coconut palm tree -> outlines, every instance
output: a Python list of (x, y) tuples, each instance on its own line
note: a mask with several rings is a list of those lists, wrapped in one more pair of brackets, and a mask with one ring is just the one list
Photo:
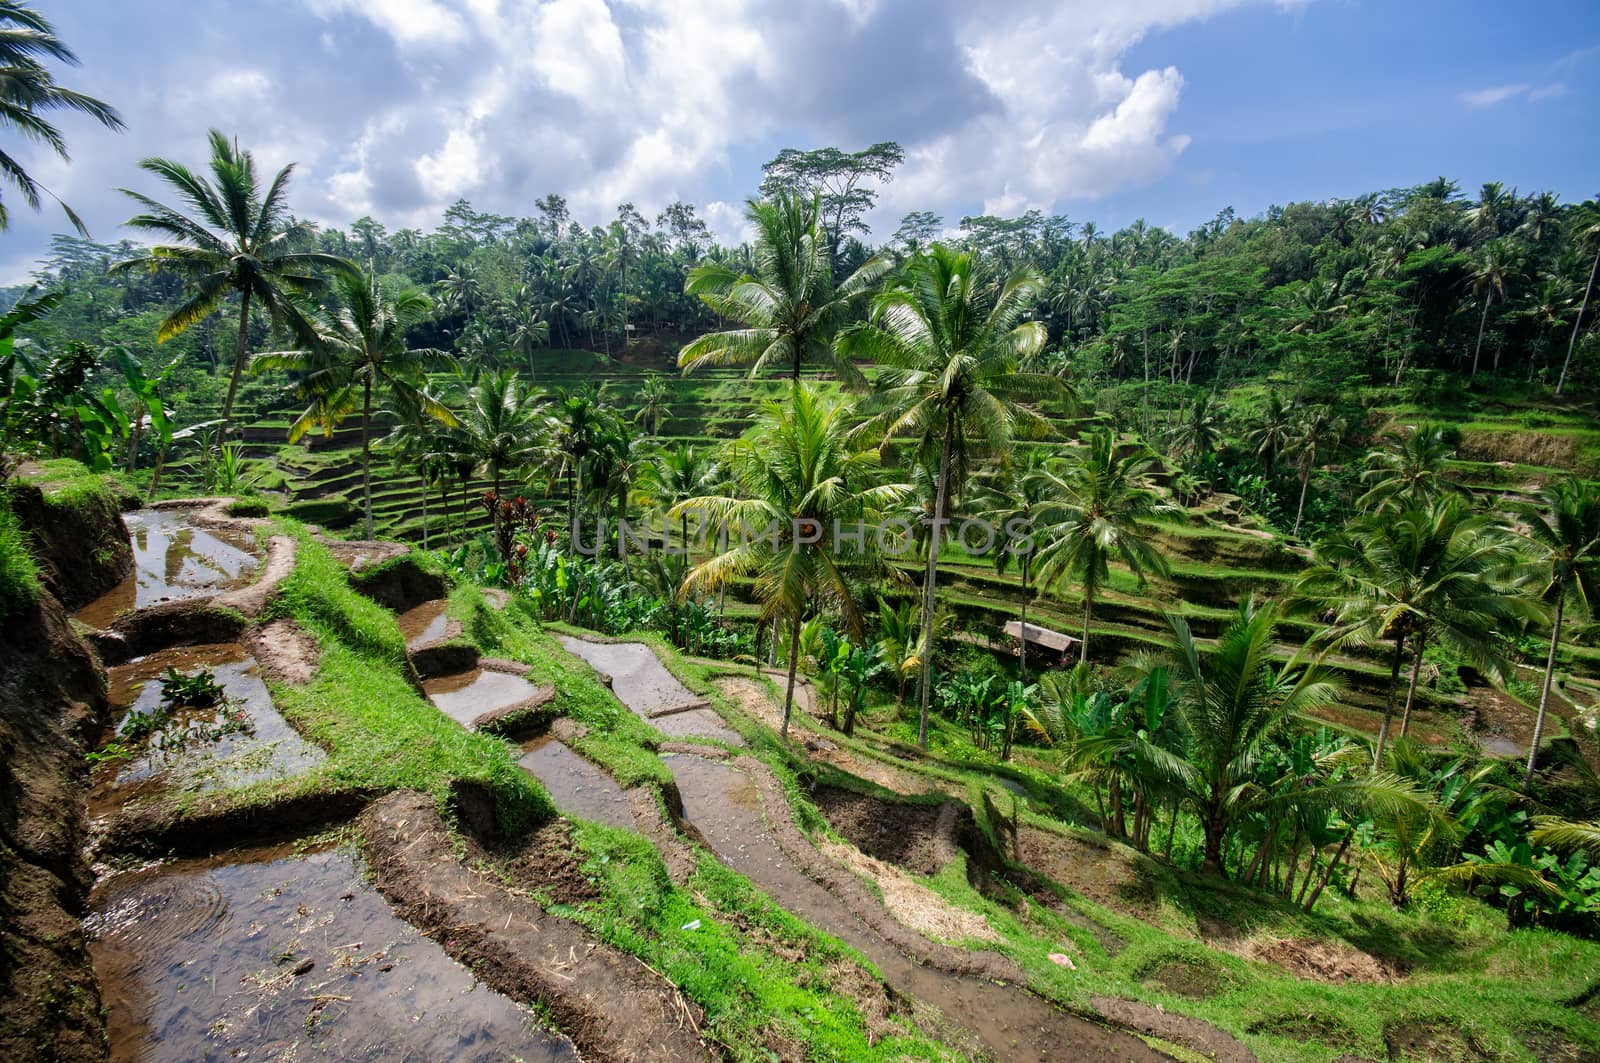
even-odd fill
[(1504, 644), (1497, 632), (1507, 623), (1538, 615), (1533, 602), (1511, 591), (1504, 582), (1518, 560), (1507, 534), (1488, 516), (1471, 512), (1457, 499), (1446, 496), (1423, 507), (1373, 514), (1317, 546), (1317, 563), (1300, 578), (1296, 594), (1333, 613), (1331, 625), (1319, 638), (1331, 646), (1386, 641), (1392, 643), (1389, 691), (1373, 760), (1380, 766), (1397, 699), (1400, 668), (1408, 647), (1413, 654), (1401, 731), (1406, 735), (1426, 645), (1435, 640), (1447, 643), (1494, 677), (1504, 674)]
[(1044, 460), (1037, 450), (1030, 450), (1022, 457), (1004, 461), (982, 478), (979, 505), (985, 516), (998, 531), (1001, 541), (993, 551), (996, 574), (1003, 575), (1013, 564), (1018, 568), (1020, 583), (1019, 623), (1022, 635), (1019, 639), (1019, 671), (1023, 684), (1028, 680), (1026, 624), (1027, 608), (1033, 592), (1031, 581), (1039, 548), (1037, 523), (1043, 506), (1050, 498)]
[(194, 213), (193, 217), (136, 191), (120, 189), (145, 209), (124, 224), (177, 242), (151, 247), (145, 254), (113, 265), (113, 271), (141, 268), (174, 274), (186, 280), (190, 297), (164, 319), (157, 333), (158, 342), (170, 339), (216, 311), (230, 291), (239, 293), (239, 321), (233, 370), (221, 414), (221, 433), (228, 430), (242, 370), (249, 360), (248, 328), (253, 302), (268, 311), (274, 320), (287, 326), (297, 342), (310, 347), (319, 341), (316, 328), (293, 296), (322, 290), (324, 284), (316, 270), (357, 273), (357, 267), (344, 258), (316, 251), (295, 251), (294, 247), (313, 233), (310, 223), (291, 221), (287, 204), (287, 187), (295, 165), (284, 166), (262, 191), (252, 155), (213, 129), (210, 135), (212, 177), (208, 180), (177, 161), (156, 157), (143, 159), (139, 167), (167, 182)]
[(591, 391), (581, 390), (558, 392), (553, 414), (555, 420), (553, 445), (560, 472), (566, 477), (568, 501), (569, 554), (575, 549), (579, 541), (578, 504), (583, 488), (584, 463), (598, 442), (611, 419)]
[(535, 351), (549, 341), (550, 327), (548, 322), (540, 318), (538, 310), (529, 302), (521, 301), (513, 308), (508, 316), (509, 331), (508, 340), (514, 350), (527, 361), (530, 382), (535, 380)]
[(1171, 569), (1155, 545), (1147, 523), (1153, 518), (1179, 511), (1150, 487), (1149, 474), (1158, 457), (1142, 444), (1120, 448), (1109, 431), (1091, 433), (1086, 445), (1070, 458), (1053, 461), (1037, 474), (1043, 497), (1039, 507), (1039, 577), (1042, 586), (1051, 587), (1068, 577), (1076, 578), (1084, 599), (1080, 660), (1088, 660), (1093, 603), (1109, 577), (1109, 563), (1114, 560), (1124, 564), (1143, 586), (1149, 573), (1164, 577)]
[(425, 391), (427, 366), (445, 356), (437, 350), (408, 348), (406, 330), (429, 313), (432, 303), (420, 292), (410, 289), (386, 291), (376, 276), (359, 271), (337, 273), (334, 284), (335, 304), (306, 315), (313, 335), (305, 349), (258, 354), (252, 363), (259, 370), (290, 370), (305, 374), (297, 384), (297, 391), (312, 402), (288, 429), (291, 443), (318, 425), (328, 434), (344, 419), (359, 412), (361, 428), (362, 486), (365, 537), (371, 539), (374, 533), (371, 497), (371, 425), (374, 401), (386, 394), (400, 396), (443, 424), (456, 425), (455, 415)]
[(1294, 455), (1300, 481), (1300, 489), (1292, 535), (1298, 535), (1303, 516), (1311, 472), (1321, 460), (1337, 447), (1346, 427), (1343, 420), (1335, 416), (1329, 408), (1324, 406), (1312, 406), (1304, 409), (1294, 423), (1289, 442), (1289, 452)]
[(871, 399), (871, 414), (857, 431), (886, 443), (897, 436), (912, 435), (923, 460), (938, 454), (936, 490), (922, 598), (919, 745), (925, 746), (931, 690), (933, 621), (940, 540), (958, 489), (979, 457), (1001, 454), (1016, 435), (1044, 436), (1049, 422), (1017, 400), (1062, 394), (1064, 385), (1051, 375), (1018, 372), (1019, 362), (1039, 352), (1047, 337), (1043, 322), (1023, 319), (1044, 288), (1044, 279), (1033, 270), (1018, 271), (1002, 283), (988, 276), (976, 255), (935, 244), (910, 260), (903, 273), (875, 298), (870, 324), (851, 331), (842, 347), (847, 354), (866, 357), (882, 366), (879, 391)]
[(740, 541), (690, 570), (683, 591), (718, 587), (734, 575), (754, 575), (762, 622), (773, 624), (774, 639), (782, 622), (790, 624), (788, 672), (781, 733), (786, 738), (792, 705), (801, 629), (808, 613), (825, 603), (838, 608), (850, 633), (861, 636), (863, 624), (846, 579), (847, 568), (877, 563), (874, 536), (840, 536), (838, 530), (856, 528), (872, 513), (906, 495), (909, 485), (874, 483), (877, 453), (852, 449), (847, 440), (848, 409), (825, 399), (813, 388), (797, 381), (784, 402), (769, 402), (752, 436), (753, 446), (732, 449), (728, 458), (737, 493), (687, 499), (672, 508), (669, 517), (702, 514), (712, 525), (737, 529)]
[[(3, 73), (3, 87), (0, 91), (0, 125), (27, 140), (47, 145), (62, 162), (70, 161), (65, 138), (47, 114), (63, 111), (84, 114), (111, 130), (120, 131), (125, 127), (117, 110), (102, 101), (59, 85), (43, 61), (53, 60), (72, 66), (79, 65), (75, 53), (57, 37), (49, 20), (31, 8), (10, 1), (0, 2), (0, 69)], [(41, 192), (56, 200), (77, 232), (86, 238), (89, 234), (77, 213), (38, 182), (10, 152), (0, 150), (0, 174), (19, 191), (24, 201), (36, 212), (41, 208)], [(9, 226), (9, 209), (0, 200), (0, 231)]]
[[(1510, 244), (1504, 239), (1494, 239), (1485, 244), (1477, 261), (1473, 264), (1470, 275), (1471, 288), (1475, 296), (1482, 295), (1483, 307), (1477, 332), (1471, 376), (1475, 377), (1478, 371), (1481, 346), (1490, 304), (1496, 297), (1505, 302), (1507, 282), (1515, 268), (1514, 253)], [(1498, 364), (1498, 351), (1496, 357), (1496, 369)]]
[(652, 372), (647, 375), (645, 382), (638, 394), (640, 406), (634, 417), (635, 423), (643, 423), (649, 435), (655, 436), (659, 429), (661, 421), (671, 412), (669, 403), (672, 392), (661, 374)]
[(1569, 345), (1555, 391), (1558, 396), (1562, 393), (1588, 302), (1595, 286), (1596, 279), (1600, 274), (1600, 219), (1593, 208), (1585, 204), (1584, 222), (1577, 227), (1577, 234), (1580, 245), (1584, 242), (1595, 243), (1595, 254), (1589, 277), (1585, 286), (1578, 313), (1569, 338)]
[(1181, 454), (1185, 454), (1192, 460), (1197, 460), (1215, 452), (1223, 441), (1223, 417), (1213, 403), (1211, 392), (1198, 393), (1186, 412), (1171, 432), (1172, 443)]
[(1427, 505), (1437, 498), (1448, 495), (1467, 496), (1467, 487), (1448, 477), (1448, 463), (1455, 453), (1451, 431), (1443, 425), (1425, 423), (1389, 433), (1382, 448), (1369, 453), (1361, 480), (1368, 488), (1357, 500), (1357, 508), (1364, 512), (1400, 509)]
[(430, 534), (428, 499), (430, 483), (442, 470), (442, 455), (447, 446), (443, 436), (450, 428), (427, 412), (431, 405), (443, 405), (442, 400), (425, 384), (417, 389), (391, 393), (387, 413), (395, 426), (379, 444), (379, 448), (393, 454), (397, 467), (414, 470), (419, 480), (422, 515), (422, 547), (429, 550)]
[(548, 423), (543, 411), (544, 394), (536, 388), (524, 385), (515, 370), (499, 370), (485, 374), (467, 390), (460, 412), (460, 440), (465, 452), (473, 458), (477, 467), (487, 473), (497, 497), (501, 492), (503, 475), (507, 469), (516, 469), (530, 460), (541, 448), (548, 430)]
[[(689, 499), (710, 494), (721, 477), (721, 470), (715, 462), (705, 460), (691, 445), (681, 443), (673, 449), (663, 449), (641, 470), (640, 483), (648, 503), (668, 511)], [(686, 579), (689, 561), (689, 512), (679, 514), (682, 553), (681, 570), (678, 575), (679, 584)]]
[(1575, 476), (1542, 489), (1537, 502), (1518, 505), (1514, 510), (1534, 551), (1531, 573), (1541, 585), (1538, 597), (1554, 607), (1550, 641), (1538, 709), (1524, 777), (1524, 790), (1530, 787), (1546, 719), (1556, 659), (1562, 633), (1562, 625), (1569, 600), (1581, 615), (1593, 616), (1595, 604), (1600, 601), (1600, 491)]
[(856, 381), (860, 376), (848, 360), (836, 353), (833, 340), (854, 306), (888, 270), (889, 259), (872, 257), (841, 283), (835, 284), (830, 246), (819, 220), (818, 198), (780, 192), (773, 200), (750, 200), (746, 215), (756, 230), (753, 252), (753, 273), (738, 273), (728, 263), (710, 262), (691, 270), (684, 288), (722, 317), (741, 323), (744, 328), (705, 334), (682, 349), (677, 362), (687, 373), (706, 366), (750, 366), (751, 377), (770, 367), (787, 367), (796, 380), (807, 362), (834, 370), (844, 379)]
[(1243, 603), (1210, 651), (1201, 651), (1183, 617), (1168, 613), (1176, 660), (1176, 701), (1189, 740), (1186, 756), (1177, 756), (1153, 744), (1143, 755), (1195, 810), (1204, 834), (1203, 871), (1224, 874), (1224, 856), (1231, 831), (1242, 819), (1271, 805), (1275, 797), (1256, 782), (1256, 769), (1269, 740), (1302, 714), (1332, 700), (1338, 689), (1318, 667), (1295, 660), (1275, 664), (1273, 648), (1279, 614), (1276, 607)]
[(1291, 448), (1294, 437), (1294, 428), (1300, 414), (1292, 402), (1285, 402), (1278, 391), (1274, 390), (1268, 394), (1266, 405), (1260, 416), (1247, 433), (1246, 440), (1262, 463), (1263, 467), (1269, 474), (1274, 471), (1279, 457)]

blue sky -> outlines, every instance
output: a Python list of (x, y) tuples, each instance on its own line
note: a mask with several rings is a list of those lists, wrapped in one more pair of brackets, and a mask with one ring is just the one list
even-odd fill
[[(130, 128), (120, 135), (68, 118), (71, 166), (21, 148), (30, 168), (85, 216), (96, 239), (118, 239), (131, 208), (116, 186), (161, 191), (135, 165), (142, 155), (165, 155), (201, 163), (208, 126), (236, 135), (268, 167), (298, 162), (292, 200), (298, 214), (339, 226), (368, 213), (392, 227), (434, 227), (445, 204), (465, 195), (481, 208), (526, 215), (544, 192), (565, 193), (581, 221), (601, 222), (627, 199), (650, 215), (677, 197), (694, 202), (723, 239), (741, 235), (740, 205), (777, 148), (901, 141), (909, 159), (870, 220), (884, 239), (907, 210), (934, 209), (953, 226), (963, 214), (1048, 209), (1110, 229), (1139, 217), (1183, 232), (1229, 205), (1245, 216), (1286, 201), (1349, 195), (1449, 175), (1470, 190), (1489, 178), (1575, 200), (1600, 192), (1600, 140), (1589, 134), (1600, 89), (1600, 4), (1383, 3), (1376, 0), (1018, 0), (1000, 5), (941, 0), (289, 0), (195, 4), (185, 0), (77, 0), (44, 8), (84, 63), (59, 80), (119, 106)], [(0, 237), (0, 283), (21, 280), (64, 220), (50, 207), (40, 216), (14, 209), (11, 230)]]

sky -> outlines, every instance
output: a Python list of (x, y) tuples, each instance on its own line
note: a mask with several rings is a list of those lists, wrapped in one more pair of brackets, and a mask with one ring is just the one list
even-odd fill
[[(1367, 0), (284, 0), (35, 0), (82, 61), (57, 80), (117, 106), (128, 128), (116, 134), (75, 115), (61, 120), (73, 157), (67, 164), (10, 136), (2, 146), (83, 216), (96, 240), (131, 236), (120, 224), (135, 211), (119, 186), (171, 198), (137, 161), (159, 155), (203, 165), (209, 127), (236, 137), (264, 169), (295, 163), (290, 204), (297, 216), (341, 227), (366, 214), (392, 228), (436, 228), (447, 205), (464, 196), (478, 209), (526, 217), (545, 193), (563, 193), (578, 221), (601, 224), (628, 200), (649, 216), (676, 199), (691, 201), (723, 241), (744, 235), (743, 203), (761, 181), (761, 164), (783, 147), (857, 149), (892, 138), (907, 158), (868, 219), (874, 240), (886, 241), (909, 210), (934, 210), (952, 230), (963, 215), (1041, 209), (1111, 230), (1139, 218), (1182, 234), (1228, 206), (1247, 217), (1279, 202), (1345, 197), (1448, 175), (1471, 191), (1489, 179), (1578, 201), (1600, 193), (1600, 138), (1592, 135), (1600, 84), (1600, 3)], [(13, 220), (0, 239), (0, 283), (20, 283), (66, 221), (53, 205), (34, 216), (6, 189)]]

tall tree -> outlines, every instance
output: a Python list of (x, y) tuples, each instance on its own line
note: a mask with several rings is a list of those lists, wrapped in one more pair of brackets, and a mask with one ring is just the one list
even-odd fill
[(850, 309), (888, 269), (887, 259), (873, 258), (836, 286), (831, 261), (818, 224), (818, 199), (782, 191), (772, 200), (749, 202), (747, 216), (758, 232), (753, 249), (753, 273), (739, 273), (728, 263), (710, 261), (691, 270), (685, 288), (721, 316), (742, 323), (743, 329), (708, 333), (683, 348), (678, 361), (687, 373), (706, 366), (750, 365), (752, 376), (769, 367), (786, 366), (796, 381), (805, 362), (830, 368), (849, 381), (859, 378), (853, 366), (835, 351), (834, 336), (846, 324)]
[(1326, 406), (1314, 406), (1302, 409), (1294, 424), (1289, 441), (1289, 450), (1294, 456), (1300, 482), (1300, 489), (1292, 534), (1298, 536), (1303, 516), (1312, 471), (1323, 458), (1336, 447), (1345, 430), (1345, 423)]
[(1569, 600), (1581, 615), (1592, 616), (1600, 594), (1600, 491), (1575, 476), (1543, 489), (1536, 502), (1518, 505), (1515, 511), (1536, 554), (1531, 564), (1539, 586), (1539, 598), (1553, 607), (1550, 641), (1535, 725), (1524, 777), (1524, 790), (1531, 785), (1546, 719), (1564, 617)]
[(1424, 507), (1373, 514), (1318, 545), (1316, 564), (1301, 577), (1296, 593), (1332, 613), (1332, 622), (1320, 638), (1334, 646), (1382, 641), (1391, 642), (1389, 689), (1373, 762), (1380, 765), (1398, 695), (1400, 669), (1407, 649), (1413, 653), (1401, 733), (1406, 734), (1426, 646), (1431, 641), (1444, 641), (1492, 676), (1503, 674), (1506, 647), (1500, 633), (1509, 623), (1537, 616), (1532, 603), (1506, 586), (1517, 559), (1507, 535), (1490, 517), (1470, 511), (1457, 499), (1445, 496)]
[(258, 181), (253, 156), (212, 129), (209, 181), (178, 161), (156, 157), (143, 159), (140, 168), (166, 181), (194, 213), (193, 218), (142, 193), (120, 189), (146, 210), (126, 222), (130, 227), (178, 242), (151, 247), (146, 253), (113, 265), (115, 271), (139, 268), (176, 274), (186, 282), (190, 298), (164, 318), (157, 341), (169, 340), (215, 311), (230, 291), (239, 294), (239, 318), (235, 360), (221, 416), (220, 432), (227, 433), (242, 371), (249, 360), (248, 328), (253, 300), (291, 330), (296, 341), (310, 346), (319, 342), (316, 328), (293, 296), (318, 291), (326, 286), (317, 269), (353, 274), (357, 268), (346, 259), (316, 251), (294, 251), (294, 246), (312, 235), (310, 223), (290, 221), (286, 190), (294, 165), (284, 166), (263, 191)]
[[(66, 139), (50, 117), (54, 111), (83, 113), (110, 130), (120, 131), (125, 127), (119, 113), (107, 103), (57, 84), (45, 61), (52, 60), (71, 66), (79, 65), (76, 54), (56, 35), (52, 24), (36, 10), (10, 0), (0, 1), (0, 125), (26, 140), (47, 145), (62, 162), (70, 162)], [(9, 151), (0, 150), (0, 174), (17, 189), (28, 206), (37, 212), (41, 207), (41, 192), (56, 200), (77, 232), (87, 238), (88, 232), (76, 213), (47, 188), (40, 184)], [(9, 209), (0, 199), (0, 231), (9, 226)]]
[(536, 388), (523, 384), (515, 370), (499, 370), (486, 374), (467, 390), (459, 415), (459, 436), (465, 450), (489, 477), (496, 495), (500, 495), (504, 471), (517, 468), (532, 458), (542, 445), (549, 426), (542, 412), (543, 394)]
[(1456, 454), (1451, 430), (1442, 425), (1426, 423), (1396, 430), (1388, 434), (1381, 449), (1369, 452), (1361, 479), (1367, 489), (1356, 501), (1357, 508), (1363, 511), (1401, 509), (1427, 505), (1437, 498), (1449, 495), (1466, 496), (1467, 489), (1449, 476), (1448, 463)]
[(739, 494), (690, 498), (669, 511), (675, 519), (698, 513), (715, 526), (738, 528), (741, 541), (690, 570), (684, 588), (716, 588), (733, 575), (753, 575), (763, 622), (772, 624), (775, 639), (783, 621), (790, 626), (788, 673), (781, 733), (786, 739), (799, 655), (800, 631), (808, 613), (822, 603), (837, 606), (849, 630), (858, 637), (864, 628), (847, 580), (848, 567), (875, 562), (874, 536), (842, 536), (838, 531), (858, 527), (872, 513), (909, 492), (906, 484), (875, 484), (870, 476), (878, 455), (850, 447), (847, 437), (849, 409), (826, 399), (812, 387), (796, 381), (785, 402), (769, 402), (754, 432), (753, 446), (732, 448), (728, 461)]
[(315, 425), (329, 433), (346, 417), (359, 413), (361, 429), (362, 492), (365, 535), (370, 540), (374, 533), (371, 494), (371, 426), (374, 400), (390, 394), (446, 425), (454, 425), (457, 417), (425, 391), (428, 364), (444, 357), (442, 351), (409, 348), (406, 338), (408, 329), (428, 314), (432, 303), (416, 290), (385, 291), (378, 278), (367, 273), (338, 273), (333, 286), (337, 302), (308, 316), (314, 337), (308, 349), (258, 354), (253, 363), (257, 369), (290, 370), (304, 374), (297, 384), (298, 391), (312, 403), (289, 428), (289, 441), (294, 442)]
[(1041, 547), (1038, 560), (1041, 584), (1049, 588), (1069, 576), (1077, 578), (1084, 600), (1080, 659), (1088, 660), (1093, 604), (1108, 578), (1110, 561), (1118, 560), (1143, 584), (1150, 573), (1165, 577), (1170, 571), (1164, 555), (1156, 548), (1148, 523), (1152, 518), (1177, 511), (1153, 490), (1148, 476), (1158, 457), (1145, 446), (1120, 447), (1109, 431), (1094, 432), (1073, 457), (1052, 462), (1038, 474), (1044, 489), (1039, 516)]
[(1062, 383), (1050, 375), (1019, 372), (1019, 362), (1039, 352), (1047, 336), (1042, 322), (1023, 320), (1043, 289), (1044, 281), (1035, 271), (1022, 271), (997, 284), (976, 256), (937, 244), (909, 261), (903, 273), (875, 298), (870, 325), (852, 331), (843, 350), (870, 358), (881, 366), (880, 389), (872, 398), (874, 412), (858, 430), (886, 443), (902, 434), (912, 436), (923, 458), (938, 454), (935, 500), (922, 597), (919, 745), (926, 746), (931, 687), (935, 600), (939, 550), (956, 492), (980, 457), (1001, 454), (1015, 435), (1044, 436), (1049, 422), (1018, 400), (1062, 394)]
[(867, 182), (887, 183), (892, 179), (894, 170), (904, 159), (903, 149), (894, 141), (884, 141), (857, 152), (846, 152), (833, 147), (807, 151), (785, 149), (763, 166), (762, 196), (769, 197), (785, 194), (814, 197), (819, 201), (829, 263), (837, 261), (842, 242), (852, 232), (868, 232), (863, 218), (877, 202), (877, 192)]

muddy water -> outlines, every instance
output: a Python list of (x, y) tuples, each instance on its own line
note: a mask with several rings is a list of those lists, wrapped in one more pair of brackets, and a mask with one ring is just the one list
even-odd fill
[[(98, 813), (158, 784), (203, 790), (242, 785), (299, 774), (324, 758), (321, 750), (302, 739), (277, 712), (254, 659), (241, 645), (231, 643), (167, 649), (108, 670), (110, 699), (118, 720), (116, 737), (124, 732), (133, 711), (151, 713), (160, 706), (164, 675), (169, 667), (187, 675), (210, 669), (232, 705), (244, 711), (252, 732), (228, 735), (215, 742), (203, 741), (165, 750), (154, 739), (135, 746), (136, 755), (104, 762), (94, 770), (90, 806)], [(215, 708), (180, 711), (177, 722), (214, 723), (219, 716)]]
[(584, 660), (600, 674), (611, 677), (611, 690), (625, 706), (667, 735), (686, 738), (705, 737), (741, 746), (746, 743), (715, 712), (705, 707), (678, 712), (672, 711), (702, 701), (668, 671), (650, 647), (641, 643), (597, 643), (562, 635), (560, 642), (567, 651)]
[(91, 899), (90, 948), (106, 1002), (112, 1061), (269, 1060), (577, 1060), (568, 1040), (537, 1028), (525, 1008), (481, 985), (438, 946), (393, 914), (386, 901), (362, 878), (356, 858), (342, 849), (295, 857), (278, 848), (203, 861), (187, 861), (119, 875), (100, 883)]
[(444, 598), (422, 603), (398, 616), (398, 623), (409, 650), (444, 639), (448, 634), (449, 620), (446, 614), (447, 602)]
[(470, 728), (474, 720), (485, 713), (504, 708), (530, 698), (537, 692), (537, 687), (523, 677), (495, 670), (476, 668), (469, 671), (430, 679), (424, 683), (424, 690), (430, 701), (447, 715)]
[(669, 755), (663, 758), (671, 768), (682, 797), (685, 815), (724, 863), (748, 877), (780, 906), (858, 949), (870, 959), (893, 988), (932, 1006), (997, 1060), (1033, 1063), (1075, 1059), (1167, 1060), (1136, 1038), (1070, 1015), (1018, 987), (1006, 987), (977, 978), (954, 975), (916, 964), (861, 921), (785, 856), (766, 826), (759, 793), (745, 774), (726, 764), (693, 755)]
[(95, 627), (106, 627), (122, 612), (163, 602), (209, 595), (248, 584), (258, 560), (247, 537), (194, 526), (189, 511), (180, 509), (135, 511), (123, 515), (130, 532), (134, 554), (134, 572), (118, 586), (77, 613), (78, 620)]
[(630, 830), (636, 828), (628, 802), (618, 785), (595, 765), (553, 737), (546, 736), (524, 744), (519, 766), (540, 780), (559, 809), (583, 818)]

